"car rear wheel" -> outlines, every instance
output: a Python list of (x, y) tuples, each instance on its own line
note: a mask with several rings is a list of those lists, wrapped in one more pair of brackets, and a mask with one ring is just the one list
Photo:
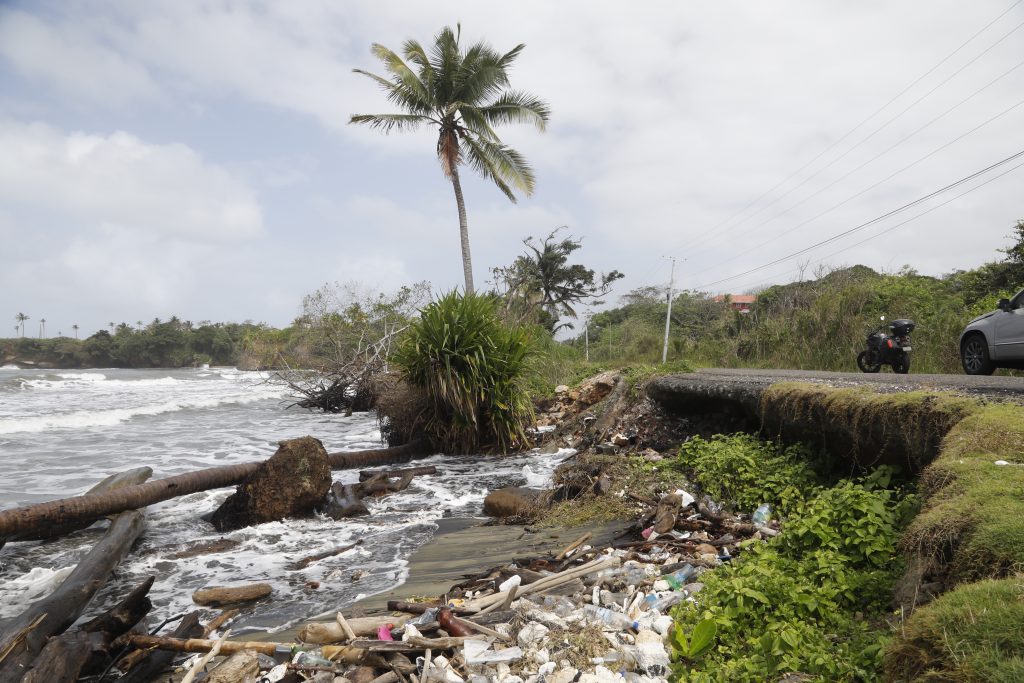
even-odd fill
[(961, 347), (961, 359), (965, 373), (969, 375), (990, 375), (994, 372), (995, 367), (990, 358), (986, 341), (980, 334), (973, 334), (964, 341)]

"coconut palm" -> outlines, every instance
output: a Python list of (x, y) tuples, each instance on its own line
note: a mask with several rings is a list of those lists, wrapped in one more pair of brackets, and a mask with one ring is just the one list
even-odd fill
[(75, 339), (78, 339), (78, 333), (79, 327), (76, 323), (71, 326), (74, 331), (75, 335)]
[(41, 317), (40, 322), (40, 332), (39, 336), (41, 340), (44, 337), (45, 333), (45, 329), (46, 319)]
[(21, 333), (21, 337), (24, 337), (24, 326), (26, 321), (30, 319), (30, 317), (23, 313), (19, 313), (14, 317), (20, 325)]
[(415, 39), (403, 43), (402, 56), (382, 45), (372, 44), (371, 51), (383, 64), (390, 77), (384, 77), (358, 69), (354, 71), (372, 79), (385, 90), (388, 100), (400, 108), (402, 113), (352, 115), (349, 123), (365, 124), (384, 132), (410, 130), (429, 124), (438, 130), (437, 153), (443, 173), (452, 183), (458, 210), (466, 294), (474, 292), (467, 218), (458, 167), (465, 162), (483, 176), (493, 181), (510, 200), (516, 201), (513, 188), (528, 196), (534, 189), (534, 174), (523, 156), (500, 141), (493, 127), (504, 123), (532, 123), (543, 132), (549, 117), (548, 105), (531, 94), (509, 89), (508, 69), (525, 46), (521, 44), (502, 55), (484, 42), (473, 43), (464, 51), (460, 46), (460, 28), (457, 24), (455, 31), (446, 26), (435, 37), (428, 53)]

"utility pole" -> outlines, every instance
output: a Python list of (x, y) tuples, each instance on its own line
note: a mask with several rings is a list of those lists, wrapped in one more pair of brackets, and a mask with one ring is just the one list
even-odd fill
[(590, 314), (588, 311), (585, 321), (584, 335), (585, 341), (585, 359), (589, 364), (589, 330)]
[(663, 347), (662, 364), (667, 363), (667, 352), (670, 327), (673, 294), (674, 282), (674, 269), (676, 261), (676, 257), (662, 257), (669, 259), (672, 264), (671, 269), (669, 290), (668, 291), (667, 312), (666, 316), (664, 338)]

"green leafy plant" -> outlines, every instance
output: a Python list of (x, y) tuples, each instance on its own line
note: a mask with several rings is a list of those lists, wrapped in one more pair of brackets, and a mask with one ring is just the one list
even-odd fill
[(494, 299), (478, 295), (463, 295), (452, 292), (423, 308), (419, 318), (413, 321), (394, 358), (409, 382), (426, 393), (429, 405), (420, 418), (424, 433), (444, 452), (475, 452), (489, 447), (505, 451), (526, 442), (525, 427), (533, 418), (532, 406), (525, 383), (532, 346), (530, 333), (526, 328), (504, 325), (498, 316)]
[(806, 491), (812, 491), (819, 481), (813, 468), (808, 463), (814, 459), (809, 449), (803, 445), (792, 446), (785, 449), (747, 434), (717, 435), (709, 439), (694, 437), (681, 446), (679, 459), (676, 464), (693, 471), (695, 481), (714, 499), (735, 505), (738, 510), (751, 511), (764, 502), (771, 504), (776, 511), (786, 514), (802, 502)]
[(688, 640), (682, 628), (675, 627), (673, 637), (673, 646), (678, 657), (692, 660), (698, 658), (713, 647), (717, 631), (717, 623), (709, 618), (699, 622), (693, 629)]

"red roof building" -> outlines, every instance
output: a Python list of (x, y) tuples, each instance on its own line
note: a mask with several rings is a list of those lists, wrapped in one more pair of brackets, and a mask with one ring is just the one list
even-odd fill
[(731, 309), (743, 313), (749, 313), (753, 304), (757, 301), (756, 295), (729, 294), (714, 296), (714, 302), (723, 302), (727, 301)]

